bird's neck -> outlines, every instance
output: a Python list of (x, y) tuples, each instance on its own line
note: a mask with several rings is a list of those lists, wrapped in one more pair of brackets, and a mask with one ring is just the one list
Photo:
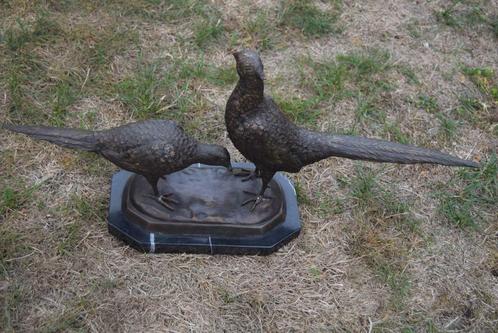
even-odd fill
[(240, 79), (235, 89), (239, 94), (240, 96), (244, 98), (244, 102), (259, 104), (263, 100), (264, 96), (264, 83), (261, 79), (255, 78), (240, 78)]
[(217, 146), (216, 145), (199, 143), (197, 147), (197, 151), (195, 155), (196, 159), (193, 163), (200, 163), (208, 165), (220, 165), (220, 161), (216, 154), (217, 150)]

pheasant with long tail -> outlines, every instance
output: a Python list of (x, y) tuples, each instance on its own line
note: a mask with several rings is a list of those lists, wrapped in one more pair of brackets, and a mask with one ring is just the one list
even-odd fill
[(451, 166), (478, 167), (476, 162), (462, 159), (434, 150), (382, 140), (361, 137), (331, 134), (311, 131), (293, 124), (280, 109), (270, 96), (264, 94), (264, 72), (262, 62), (257, 52), (250, 50), (243, 50), (233, 54), (236, 61), (239, 80), (226, 105), (225, 121), (229, 137), (237, 149), (249, 160), (255, 164), (256, 169), (249, 178), (260, 177), (262, 181), (261, 191), (242, 204), (253, 202), (252, 210), (264, 199), (264, 192), (276, 172), (281, 171), (296, 173), (305, 166), (332, 156), (343, 157), (348, 159), (407, 164), (426, 163)]

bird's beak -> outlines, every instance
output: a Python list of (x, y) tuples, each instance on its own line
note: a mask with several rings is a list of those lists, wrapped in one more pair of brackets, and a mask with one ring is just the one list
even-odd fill
[(260, 79), (263, 81), (265, 80), (265, 77), (264, 72), (258, 70), (257, 73)]

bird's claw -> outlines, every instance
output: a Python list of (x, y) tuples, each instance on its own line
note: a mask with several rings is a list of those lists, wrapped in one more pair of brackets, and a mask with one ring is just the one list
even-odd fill
[(254, 179), (258, 176), (257, 175), (256, 171), (252, 170), (244, 169), (237, 169), (240, 171), (236, 172), (232, 172), (233, 175), (237, 177), (244, 177), (240, 180), (243, 182), (249, 181)]
[(245, 190), (243, 190), (243, 193), (250, 194), (250, 195), (254, 195), (255, 197), (260, 196), (264, 199), (273, 199), (273, 197), (269, 195), (262, 195), (258, 193), (253, 192)]
[(263, 200), (263, 197), (261, 196), (256, 196), (256, 197), (249, 199), (243, 202), (241, 206), (244, 206), (250, 203), (250, 202), (254, 202), (251, 208), (250, 209), (251, 212), (254, 211), (254, 210), (258, 204), (259, 205)]
[(147, 195), (147, 196), (157, 200), (159, 203), (169, 210), (173, 211), (174, 209), (173, 205), (175, 205), (179, 203), (178, 201), (170, 197), (174, 194), (172, 193), (167, 193), (159, 196), (149, 195)]
[(250, 209), (251, 213), (256, 207), (257, 206), (265, 200), (270, 200), (274, 198), (270, 196), (266, 196), (259, 194), (258, 194), (248, 191), (243, 191), (244, 193), (254, 195), (254, 197), (247, 200), (242, 203), (241, 206), (244, 206), (252, 202), (254, 202)]
[(251, 173), (247, 175), (242, 178), (241, 179), (242, 182), (245, 182), (250, 181), (256, 178), (256, 174), (255, 173)]
[(232, 168), (232, 172), (234, 176), (246, 176), (250, 175), (254, 173), (254, 170), (245, 169), (241, 168)]

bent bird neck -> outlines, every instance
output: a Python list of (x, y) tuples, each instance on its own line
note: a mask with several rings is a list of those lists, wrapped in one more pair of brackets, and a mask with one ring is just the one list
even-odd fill
[(221, 163), (217, 153), (218, 153), (218, 147), (217, 145), (207, 144), (203, 144), (199, 143), (197, 147), (197, 151), (195, 155), (196, 157), (195, 163), (200, 163), (210, 165), (218, 165)]

